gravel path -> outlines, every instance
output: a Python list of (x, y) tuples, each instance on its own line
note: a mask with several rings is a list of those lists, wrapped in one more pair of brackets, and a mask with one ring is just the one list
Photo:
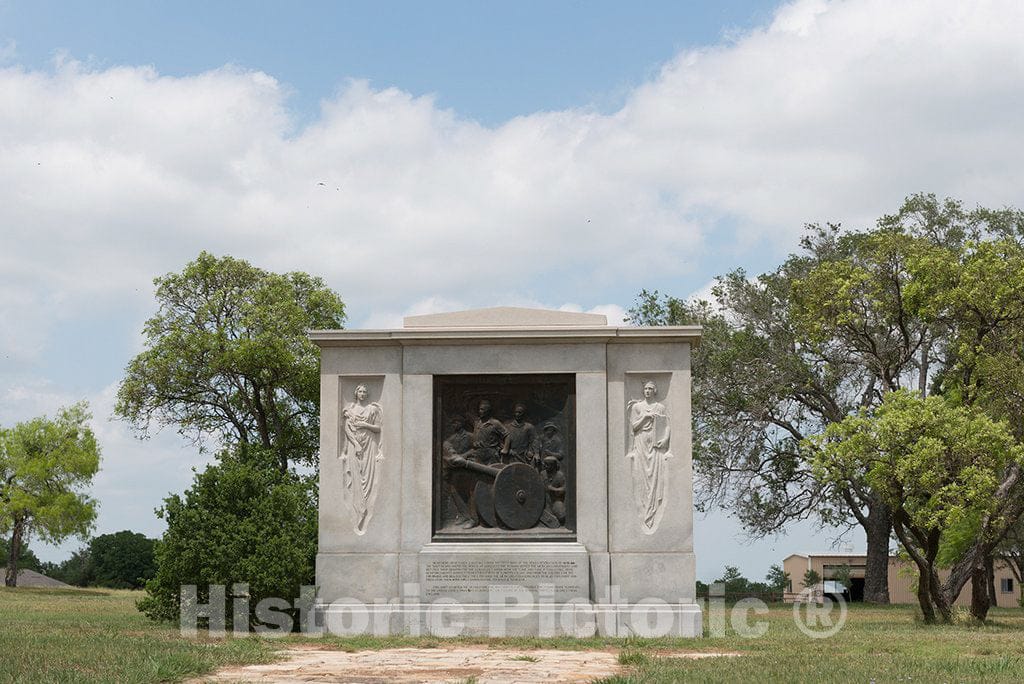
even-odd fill
[(253, 682), (322, 682), (369, 683), (386, 682), (397, 684), (428, 682), (460, 682), (472, 677), (480, 684), (567, 682), (584, 682), (614, 674), (620, 670), (616, 653), (600, 651), (508, 650), (477, 647), (457, 648), (410, 648), (352, 652), (325, 650), (289, 649), (285, 660), (271, 664), (245, 666), (223, 670), (203, 681), (224, 682), (238, 681)]
[[(295, 646), (285, 651), (286, 657), (277, 663), (234, 667), (222, 670), (194, 682), (315, 682), (411, 684), (418, 683), (461, 682), (473, 677), (480, 684), (541, 684), (551, 682), (585, 682), (621, 673), (617, 651), (518, 650), (467, 646), (452, 648), (407, 648), (351, 652)], [(666, 653), (658, 655), (676, 657), (704, 657), (733, 654), (699, 653)]]

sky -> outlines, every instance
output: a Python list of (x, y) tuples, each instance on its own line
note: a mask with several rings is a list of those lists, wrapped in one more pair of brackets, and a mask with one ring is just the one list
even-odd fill
[[(920, 190), (961, 199), (968, 206), (1024, 206), (1024, 41), (1024, 3), (954, 0), (796, 0), (792, 2), (516, 2), (303, 2), (0, 2), (0, 425), (9, 425), (87, 398), (104, 460), (92, 492), (101, 503), (96, 533), (131, 529), (157, 536), (163, 528), (153, 511), (167, 494), (183, 491), (208, 458), (168, 429), (143, 443), (110, 414), (124, 366), (143, 348), (142, 324), (155, 311), (152, 278), (180, 270), (202, 250), (241, 258), (273, 271), (302, 270), (322, 277), (347, 303), (350, 328), (400, 326), (404, 315), (502, 304), (600, 312), (619, 323), (641, 288), (683, 297), (707, 292), (715, 276), (741, 267), (754, 274), (772, 269), (797, 247), (805, 223), (834, 222), (861, 229)], [(831, 548), (834, 532), (796, 524), (784, 537), (751, 543), (723, 512), (695, 520), (698, 578), (712, 580), (730, 563), (756, 579), (790, 553)], [(73, 540), (58, 547), (33, 546), (44, 560), (61, 560), (79, 545)], [(862, 550), (863, 536), (854, 532), (842, 541)]]

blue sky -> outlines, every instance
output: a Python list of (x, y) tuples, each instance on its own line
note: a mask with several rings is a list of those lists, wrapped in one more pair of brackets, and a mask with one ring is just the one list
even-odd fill
[[(87, 397), (94, 409), (105, 462), (94, 491), (102, 503), (97, 532), (162, 530), (152, 511), (167, 493), (182, 491), (206, 458), (168, 431), (143, 444), (109, 417), (121, 370), (141, 347), (141, 325), (153, 311), (152, 278), (179, 269), (202, 250), (239, 257), (274, 271), (301, 270), (321, 275), (348, 303), (351, 327), (395, 327), (404, 315), (501, 304), (598, 311), (617, 321), (642, 287), (684, 296), (706, 293), (713, 276), (741, 266), (753, 274), (773, 267), (796, 247), (804, 223), (830, 221), (863, 227), (916, 191), (929, 191), (986, 206), (1023, 205), (1024, 91), (1024, 6), (1017, 2), (962, 3), (951, 0), (876, 0), (688, 3), (536, 2), (499, 3), (0, 2), (0, 424), (10, 424)], [(786, 538), (745, 546), (724, 514), (697, 522), (698, 576), (712, 580), (727, 562), (757, 577), (790, 552), (828, 547), (830, 536), (799, 525)], [(50, 560), (66, 556), (73, 543), (39, 552)]]
[(165, 75), (184, 76), (231, 64), (267, 72), (293, 89), (289, 101), (302, 122), (314, 119), (321, 99), (332, 97), (346, 78), (368, 79), (375, 87), (394, 86), (417, 95), (436, 93), (438, 105), (489, 125), (538, 111), (582, 107), (608, 111), (621, 105), (630, 89), (652, 76), (662, 64), (684, 48), (715, 43), (725, 36), (768, 21), (776, 2), (727, 0), (719, 2), (548, 2), (533, 0), (510, 3), (467, 2), (309, 2), (291, 3), (240, 0), (219, 2), (0, 2), (0, 25), (6, 37), (16, 39), (20, 64), (44, 68), (59, 50), (102, 67), (120, 64), (154, 64)]

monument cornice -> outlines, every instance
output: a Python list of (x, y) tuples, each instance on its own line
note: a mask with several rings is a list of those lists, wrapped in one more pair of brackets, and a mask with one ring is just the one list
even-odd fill
[(431, 328), (427, 327), (374, 330), (308, 330), (309, 339), (320, 348), (338, 347), (435, 345), (456, 343), (461, 344), (560, 344), (583, 343), (688, 343), (695, 348), (699, 343), (702, 331), (700, 326), (628, 327), (598, 326), (592, 327), (574, 326), (510, 327), (485, 327)]

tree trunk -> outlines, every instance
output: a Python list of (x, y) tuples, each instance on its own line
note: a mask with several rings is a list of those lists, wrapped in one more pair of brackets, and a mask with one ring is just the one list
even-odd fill
[(10, 587), (17, 587), (17, 570), (23, 538), (24, 522), (16, 518), (14, 524), (9, 550), (5, 579), (5, 586)]
[(925, 623), (932, 624), (936, 622), (935, 615), (931, 599), (928, 574), (925, 568), (919, 567), (919, 575), (917, 595)]
[(917, 534), (918, 538), (923, 538), (925, 542), (924, 549), (932, 602), (941, 617), (943, 623), (948, 624), (952, 622), (953, 610), (953, 605), (959, 593), (950, 596), (946, 591), (947, 587), (942, 584), (939, 580), (936, 564), (941, 536), (941, 531), (937, 528), (933, 528), (925, 534)]
[(971, 577), (971, 605), (970, 610), (973, 617), (980, 621), (984, 621), (990, 606), (988, 591), (988, 574), (984, 563), (980, 563), (974, 567)]
[(926, 338), (922, 344), (920, 353), (919, 376), (918, 386), (919, 392), (922, 398), (927, 398), (927, 391), (928, 375), (930, 358), (931, 340)]
[(1018, 584), (1024, 583), (1024, 556), (1021, 556), (1010, 554), (1001, 556), (1001, 560), (1007, 564)]
[(906, 528), (903, 519), (905, 515), (894, 520), (893, 528), (897, 537), (910, 556), (917, 568), (919, 573), (917, 591), (917, 595), (924, 621), (928, 624), (936, 623), (935, 612), (935, 604), (933, 588), (931, 580), (931, 570), (932, 564), (912, 542), (910, 533)]
[(998, 607), (998, 600), (996, 591), (994, 563), (995, 561), (994, 554), (990, 553), (985, 556), (985, 567), (988, 591), (988, 599), (990, 607)]
[(934, 562), (932, 563), (929, 574), (931, 582), (931, 592), (934, 605), (941, 617), (943, 623), (948, 624), (952, 623), (953, 611), (953, 602), (956, 598), (948, 599), (944, 592), (935, 569)]
[(864, 525), (867, 541), (867, 548), (865, 574), (864, 601), (868, 603), (889, 604), (890, 600), (888, 581), (889, 559), (889, 548), (892, 526), (891, 515), (887, 506), (879, 502), (869, 506), (866, 525)]

